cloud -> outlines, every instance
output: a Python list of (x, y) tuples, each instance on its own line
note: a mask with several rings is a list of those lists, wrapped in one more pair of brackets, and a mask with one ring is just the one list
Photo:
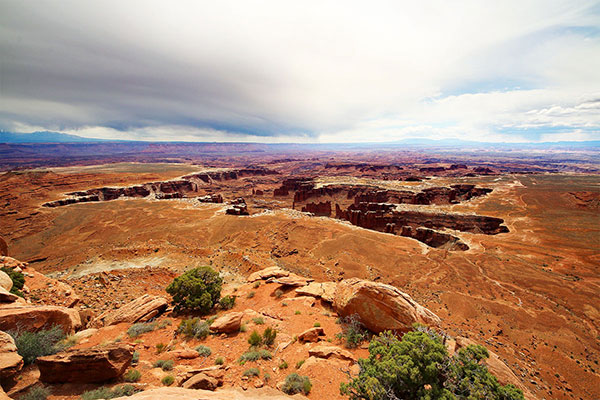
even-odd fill
[(600, 94), (600, 14), (595, 2), (544, 1), (484, 2), (357, 2), (205, 1), (105, 1), (101, 2), (55, 1), (26, 2), (7, 0), (0, 4), (0, 129), (21, 130), (33, 127), (99, 137), (122, 137), (155, 140), (368, 141), (398, 140), (405, 137), (476, 138), (497, 141), (541, 140), (540, 129), (560, 126), (584, 130), (594, 137), (599, 129), (598, 109), (587, 104)]

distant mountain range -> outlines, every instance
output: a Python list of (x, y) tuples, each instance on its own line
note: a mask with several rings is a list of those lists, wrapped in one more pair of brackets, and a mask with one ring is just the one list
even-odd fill
[[(291, 143), (269, 144), (263, 145), (275, 148), (280, 148), (292, 146), (315, 148), (340, 148), (389, 147), (442, 147), (453, 148), (462, 147), (466, 148), (484, 146), (490, 148), (517, 148), (522, 149), (533, 148), (600, 148), (600, 141), (576, 141), (507, 143), (468, 141), (457, 139), (439, 139), (410, 138), (391, 142), (357, 143), (327, 143), (299, 144)], [(4, 132), (0, 131), (0, 143), (22, 144), (31, 143), (96, 143), (100, 142), (105, 143), (113, 142), (128, 143), (152, 143), (152, 141), (139, 141), (106, 139), (88, 138), (70, 134), (48, 131), (42, 131), (27, 133)], [(188, 142), (174, 141), (161, 143), (180, 143), (201, 144), (207, 142)], [(227, 145), (228, 141), (221, 144)]]

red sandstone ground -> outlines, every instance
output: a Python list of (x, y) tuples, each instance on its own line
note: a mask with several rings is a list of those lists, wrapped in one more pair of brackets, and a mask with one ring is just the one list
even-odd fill
[[(355, 276), (395, 285), (441, 317), (443, 329), (450, 334), (470, 337), (499, 354), (538, 398), (598, 398), (600, 394), (599, 298), (600, 220), (597, 210), (598, 176), (592, 175), (539, 174), (460, 177), (443, 176), (420, 182), (372, 181), (379, 173), (327, 168), (319, 163), (310, 171), (328, 181), (362, 183), (409, 189), (445, 186), (457, 183), (471, 183), (494, 189), (491, 194), (458, 204), (433, 206), (435, 210), (478, 214), (503, 218), (510, 232), (497, 235), (453, 232), (471, 247), (467, 252), (434, 249), (413, 239), (372, 231), (330, 218), (313, 217), (291, 210), (292, 197), (274, 198), (272, 193), (301, 163), (281, 163), (268, 166), (282, 172), (281, 176), (251, 177), (206, 186), (199, 194), (222, 193), (227, 201), (239, 196), (246, 198), (252, 217), (226, 216), (223, 204), (201, 204), (191, 199), (154, 200), (132, 199), (71, 205), (52, 209), (40, 207), (43, 203), (63, 198), (64, 193), (106, 186), (122, 186), (176, 178), (203, 167), (171, 164), (168, 170), (141, 165), (87, 169), (59, 169), (54, 171), (0, 174), (1, 236), (8, 242), (10, 255), (32, 263), (32, 267), (68, 282), (86, 305), (98, 313), (148, 291), (158, 294), (174, 274), (188, 267), (209, 264), (225, 273), (228, 284), (236, 285), (250, 272), (274, 265), (320, 280), (333, 280)], [(234, 358), (233, 353), (241, 353), (245, 339), (240, 336), (228, 351), (218, 337), (209, 339), (214, 354)], [(133, 267), (142, 269), (111, 272), (120, 279), (105, 285), (86, 274)], [(338, 391), (317, 373), (312, 397), (322, 393), (334, 396)], [(148, 338), (148, 358), (155, 340), (167, 340), (174, 326)], [(127, 327), (107, 328), (102, 340), (114, 339), (125, 331)], [(257, 291), (256, 302), (272, 299), (266, 285)], [(303, 326), (316, 320), (302, 311), (297, 323)], [(252, 196), (252, 188), (266, 191), (264, 195)], [(319, 322), (328, 324), (336, 318), (323, 316)], [(234, 369), (231, 379), (234, 384), (241, 371)], [(236, 308), (245, 309), (242, 301)], [(414, 210), (422, 206), (405, 206)]]

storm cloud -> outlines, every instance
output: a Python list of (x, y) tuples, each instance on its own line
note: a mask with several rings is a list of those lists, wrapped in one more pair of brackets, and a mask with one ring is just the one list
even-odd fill
[(600, 5), (596, 2), (577, 1), (435, 2), (142, 1), (6, 1), (0, 2), (0, 130), (17, 131), (53, 130), (91, 137), (162, 140), (283, 141), (337, 142), (396, 140), (409, 137), (476, 139), (494, 141), (581, 140), (600, 139)]

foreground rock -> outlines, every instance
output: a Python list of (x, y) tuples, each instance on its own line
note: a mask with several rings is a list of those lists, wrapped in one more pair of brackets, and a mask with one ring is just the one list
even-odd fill
[(315, 282), (312, 282), (307, 285), (303, 287), (297, 288), (295, 291), (296, 294), (303, 295), (311, 296), (323, 299), (325, 301), (332, 303), (334, 300), (335, 292), (337, 284), (334, 282), (323, 282), (319, 283)]
[(2, 288), (6, 290), (6, 291), (10, 291), (13, 285), (13, 283), (10, 277), (5, 272), (0, 270), (0, 288)]
[(426, 325), (439, 325), (440, 319), (428, 309), (418, 304), (407, 294), (390, 285), (367, 281), (356, 278), (352, 278), (339, 282), (336, 288), (333, 305), (334, 309), (343, 317), (357, 314), (362, 324), (372, 332), (377, 333), (387, 330), (406, 332), (411, 330), (414, 323), (420, 323)]
[(323, 358), (327, 359), (331, 358), (335, 358), (343, 360), (357, 361), (356, 357), (350, 352), (339, 347), (330, 345), (319, 345), (309, 349), (309, 356), (313, 356), (319, 358)]
[(37, 331), (43, 329), (48, 329), (54, 326), (59, 326), (66, 333), (71, 333), (77, 330), (81, 327), (81, 320), (78, 311), (70, 308), (55, 306), (24, 306), (11, 304), (0, 306), (0, 329), (5, 331), (18, 329), (28, 331)]
[(276, 278), (274, 277), (267, 280), (267, 284), (272, 282), (280, 284), (286, 286), (290, 286), (301, 287), (306, 285), (314, 279), (310, 279), (294, 274), (290, 274), (287, 276)]
[(269, 267), (257, 272), (252, 273), (247, 279), (248, 282), (254, 282), (260, 280), (265, 280), (271, 278), (279, 278), (289, 276), (290, 272), (276, 266), (272, 267)]
[(29, 264), (18, 260), (8, 256), (0, 256), (0, 268), (7, 267), (13, 269), (20, 268), (24, 268)]
[(298, 339), (302, 342), (318, 342), (320, 336), (325, 336), (325, 333), (322, 327), (315, 327), (307, 330), (298, 335)]
[(211, 324), (210, 329), (211, 331), (219, 333), (230, 333), (239, 331), (244, 313), (238, 312), (232, 312), (218, 318)]
[(217, 389), (219, 382), (216, 378), (210, 376), (204, 373), (198, 373), (183, 383), (182, 387), (188, 389), (200, 389), (213, 391)]
[(149, 390), (135, 394), (131, 396), (118, 398), (120, 400), (259, 400), (288, 400), (292, 399), (299, 400), (307, 400), (308, 398), (302, 395), (289, 396), (273, 388), (262, 388), (258, 389), (250, 388), (246, 391), (239, 389), (229, 388), (215, 391), (197, 390), (173, 387), (163, 388)]
[(119, 308), (120, 309), (105, 312), (99, 316), (92, 322), (91, 326), (96, 327), (107, 326), (125, 322), (132, 323), (141, 322), (145, 322), (165, 311), (168, 306), (168, 302), (165, 298), (158, 296), (154, 296), (146, 294)]
[(0, 331), (0, 382), (4, 382), (13, 378), (23, 367), (23, 358), (17, 353), (17, 349), (13, 338), (7, 333)]
[(15, 295), (11, 293), (3, 287), (0, 286), (0, 303), (13, 303), (19, 299), (19, 296)]
[(68, 351), (49, 356), (39, 357), (36, 362), (40, 371), (40, 380), (49, 383), (91, 383), (102, 382), (119, 377), (124, 373), (131, 363), (133, 355), (133, 347), (126, 345), (110, 345), (110, 346), (73, 350)]

